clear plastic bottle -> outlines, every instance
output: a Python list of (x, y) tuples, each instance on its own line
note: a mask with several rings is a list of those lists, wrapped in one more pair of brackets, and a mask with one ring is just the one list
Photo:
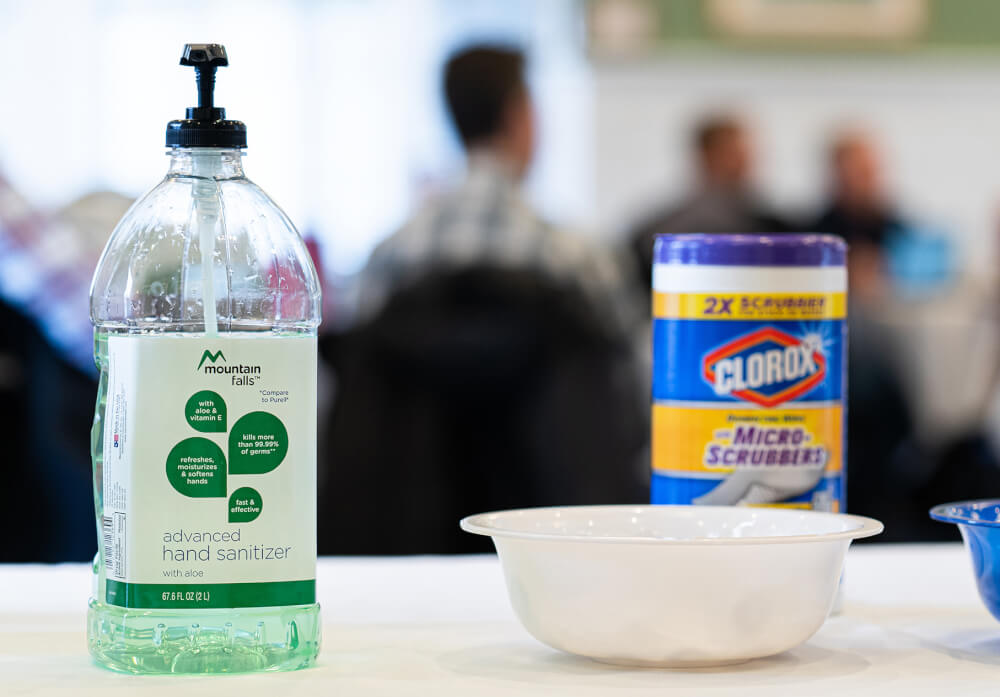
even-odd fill
[(95, 273), (90, 300), (100, 381), (92, 438), (95, 502), (100, 549), (94, 563), (94, 585), (88, 620), (88, 643), (93, 657), (109, 668), (136, 673), (206, 673), (296, 669), (313, 664), (320, 646), (320, 615), (315, 599), (315, 339), (320, 317), (320, 284), (305, 245), (286, 215), (242, 171), (245, 128), (212, 105), (215, 67), (228, 64), (221, 45), (187, 46), (182, 64), (195, 66), (199, 79), (199, 106), (168, 126), (169, 168), (165, 179), (135, 203), (113, 232)]

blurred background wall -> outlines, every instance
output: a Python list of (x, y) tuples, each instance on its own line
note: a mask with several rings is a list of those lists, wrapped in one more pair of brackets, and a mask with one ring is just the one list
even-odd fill
[[(432, 194), (446, 189), (465, 175), (463, 150), (451, 129), (441, 94), (441, 70), (447, 56), (472, 42), (507, 43), (524, 49), (539, 129), (537, 153), (526, 182), (527, 197), (545, 219), (586, 238), (618, 262), (638, 221), (684, 197), (693, 187), (692, 128), (709, 113), (733, 114), (756, 152), (752, 182), (763, 200), (803, 229), (829, 204), (830, 144), (845, 126), (861, 130), (887, 185), (886, 209), (899, 229), (881, 239), (869, 267), (876, 293), (852, 293), (852, 363), (878, 376), (898, 371), (900, 435), (872, 446), (852, 443), (850, 452), (872, 456), (886, 486), (923, 522), (927, 504), (1000, 487), (1000, 320), (996, 266), (1000, 248), (1000, 3), (992, 0), (145, 0), (0, 0), (0, 304), (13, 313), (6, 350), (20, 359), (42, 356), (34, 341), (47, 345), (59, 370), (27, 363), (10, 385), (37, 402), (38, 414), (51, 410), (50, 394), (63, 394), (76, 413), (55, 420), (72, 437), (47, 459), (83, 482), (90, 469), (86, 443), (93, 384), (85, 290), (98, 252), (128, 203), (165, 174), (164, 126), (196, 101), (190, 72), (176, 65), (184, 42), (224, 42), (233, 65), (218, 78), (217, 103), (249, 126), (247, 173), (284, 207), (315, 250), (325, 279), (325, 340), (351, 333), (359, 273), (377, 244), (398, 229)], [(86, 486), (72, 485), (73, 505), (53, 502), (76, 521), (91, 504)], [(337, 403), (339, 377), (328, 369), (320, 377), (324, 408)], [(644, 319), (632, 344), (648, 354), (648, 324)], [(53, 550), (49, 558), (83, 558), (84, 539), (73, 552)], [(648, 291), (647, 264), (630, 275)], [(38, 375), (55, 377), (47, 394), (37, 390)], [(863, 415), (863, 399), (854, 396), (850, 412)], [(874, 426), (885, 409), (871, 401)], [(872, 489), (874, 499), (889, 506), (883, 490)], [(636, 301), (636, 315), (648, 318), (646, 306)], [(62, 477), (40, 470), (39, 480)]]
[(832, 132), (846, 123), (867, 126), (881, 141), (890, 186), (901, 209), (955, 241), (965, 269), (972, 273), (993, 273), (997, 218), (1000, 211), (1000, 168), (996, 155), (1000, 148), (1000, 136), (994, 115), (1000, 113), (1000, 56), (862, 55), (785, 55), (712, 53), (707, 55), (671, 54), (633, 61), (603, 61), (595, 67), (594, 186), (597, 218), (611, 234), (634, 213), (667, 196), (677, 197), (686, 186), (689, 124), (706, 108), (730, 106), (748, 114), (757, 133), (759, 182), (764, 194), (783, 207), (804, 210), (817, 206), (825, 192), (825, 152)]
[[(730, 29), (714, 3), (697, 0), (546, 0), (318, 0), (184, 2), (97, 0), (0, 1), (0, 87), (7, 96), (0, 104), (0, 164), (25, 195), (42, 205), (56, 206), (98, 188), (136, 196), (162, 176), (165, 161), (157, 156), (164, 124), (194, 100), (189, 75), (175, 67), (177, 46), (200, 37), (225, 42), (238, 68), (219, 82), (219, 101), (250, 126), (249, 171), (287, 210), (300, 227), (319, 238), (327, 271), (348, 276), (360, 268), (374, 244), (398, 226), (422, 196), (452, 178), (462, 161), (438, 96), (437, 70), (450, 49), (478, 38), (502, 39), (528, 47), (541, 120), (541, 151), (529, 184), (535, 202), (553, 219), (576, 224), (598, 237), (614, 238), (646, 207), (685, 188), (688, 126), (706, 108), (742, 109), (757, 129), (761, 188), (776, 204), (805, 209), (817, 204), (823, 189), (822, 152), (832, 128), (846, 122), (867, 125), (883, 142), (891, 185), (902, 207), (950, 238), (969, 272), (991, 272), (1000, 199), (995, 153), (1000, 147), (994, 116), (1000, 112), (1000, 8), (987, 0), (876, 0), (797, 3), (735, 0), (727, 6), (744, 10), (746, 28)], [(775, 6), (824, 5), (873, 6), (874, 17), (896, 17), (895, 6), (909, 6), (882, 34), (858, 35), (850, 21), (840, 36), (756, 32), (754, 21), (774, 25)]]
[(176, 67), (184, 42), (211, 41), (226, 44), (233, 66), (218, 80), (217, 99), (231, 117), (248, 122), (248, 174), (284, 206), (301, 230), (319, 237), (325, 265), (332, 272), (348, 275), (359, 270), (375, 243), (401, 224), (421, 195), (448, 180), (462, 165), (461, 151), (448, 126), (439, 88), (439, 69), (454, 47), (483, 37), (525, 45), (532, 57), (531, 77), (538, 90), (542, 146), (530, 187), (548, 214), (564, 219), (586, 210), (592, 186), (590, 77), (580, 41), (580, 9), (572, 0), (465, 1), (461, 0), (230, 0), (204, 1), (44, 0), (28, 2), (5, 0), (0, 1), (0, 58), (7, 69), (0, 70), (0, 164), (28, 198), (53, 207), (94, 189), (114, 189), (136, 197), (163, 177), (167, 162), (161, 155), (165, 125), (194, 103), (196, 95), (190, 73)]

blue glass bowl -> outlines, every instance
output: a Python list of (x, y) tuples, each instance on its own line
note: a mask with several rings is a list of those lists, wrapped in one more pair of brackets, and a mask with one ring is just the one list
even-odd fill
[(981, 598), (994, 617), (1000, 620), (1000, 499), (993, 499), (942, 504), (931, 509), (930, 516), (935, 520), (957, 524), (967, 548), (971, 554), (976, 581)]

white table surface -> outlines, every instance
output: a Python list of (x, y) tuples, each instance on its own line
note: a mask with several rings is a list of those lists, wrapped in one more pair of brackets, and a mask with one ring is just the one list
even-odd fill
[(520, 627), (509, 606), (496, 557), (336, 559), (320, 561), (317, 589), (323, 606), (324, 644), (317, 667), (295, 673), (196, 677), (137, 677), (116, 674), (96, 667), (87, 654), (84, 635), (85, 609), (91, 581), (84, 565), (0, 566), (0, 696), (59, 695), (115, 697), (121, 695), (243, 696), (365, 695), (420, 696), (709, 694), (751, 696), (933, 695), (940, 697), (1000, 694), (1000, 624), (990, 617), (977, 597), (966, 552), (958, 545), (916, 546), (872, 546), (853, 547), (848, 557), (844, 607), (808, 643), (782, 655), (727, 668), (677, 671), (618, 668), (559, 653), (535, 641)]

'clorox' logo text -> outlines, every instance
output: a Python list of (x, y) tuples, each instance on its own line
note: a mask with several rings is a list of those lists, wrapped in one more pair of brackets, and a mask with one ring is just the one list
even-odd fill
[(735, 339), (709, 352), (703, 359), (703, 376), (718, 396), (730, 396), (767, 407), (773, 407), (806, 394), (823, 381), (827, 371), (827, 363), (820, 338), (812, 335), (797, 337), (772, 327), (765, 327)]

